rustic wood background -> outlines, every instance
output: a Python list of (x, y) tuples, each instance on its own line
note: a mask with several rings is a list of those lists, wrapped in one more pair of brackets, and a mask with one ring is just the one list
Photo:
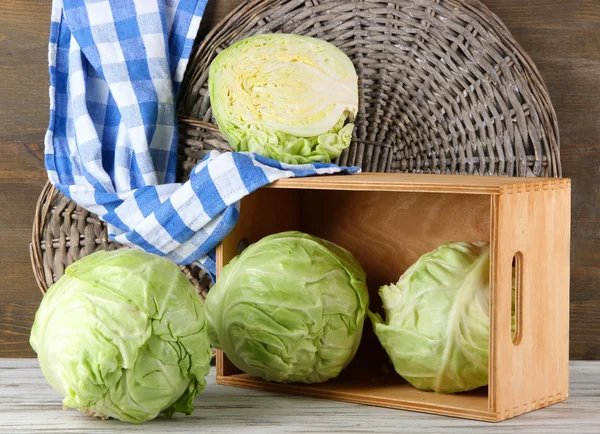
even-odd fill
[[(573, 179), (571, 293), (571, 357), (575, 359), (600, 359), (600, 0), (482, 0), (486, 5), (504, 21), (517, 40), (532, 57), (547, 84), (558, 118), (561, 135), (561, 150), (564, 176)], [(35, 356), (28, 343), (30, 327), (41, 296), (32, 275), (28, 249), (36, 200), (46, 178), (43, 163), (43, 140), (48, 117), (47, 45), (51, 0), (3, 0), (0, 4), (0, 239), (3, 245), (0, 249), (0, 357), (18, 357)], [(202, 35), (242, 1), (238, 0), (210, 0), (201, 29)]]

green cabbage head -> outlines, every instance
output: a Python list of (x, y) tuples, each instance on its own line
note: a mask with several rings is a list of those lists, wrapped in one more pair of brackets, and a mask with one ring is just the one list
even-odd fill
[(369, 313), (376, 335), (389, 356), (397, 373), (414, 386), (422, 390), (451, 393), (471, 390), (488, 384), (489, 328), (489, 273), (490, 249), (487, 243), (449, 242), (424, 255), (403, 274), (397, 284), (380, 287), (380, 292), (386, 316), (385, 323), (378, 314)]
[(205, 387), (205, 378), (210, 368), (211, 351), (208, 340), (203, 303), (177, 265), (163, 258), (136, 250), (119, 250), (110, 252), (101, 251), (79, 260), (66, 269), (66, 274), (48, 290), (36, 314), (29, 342), (38, 355), (40, 367), (48, 382), (64, 399), (64, 405), (98, 417), (110, 417), (133, 423), (140, 423), (155, 418), (160, 412), (168, 416), (176, 412), (191, 413), (193, 400)]
[(300, 232), (291, 231), (269, 236), (250, 246), (228, 264), (207, 296), (206, 303), (209, 337), (212, 345), (223, 350), (232, 363), (246, 373), (271, 381), (317, 383), (336, 377), (353, 358), (360, 343), (368, 302), (368, 293), (363, 269), (351, 253), (332, 243)]
[(345, 122), (356, 115), (358, 108), (358, 78), (351, 60), (339, 49), (330, 43), (310, 37), (288, 34), (263, 34), (241, 40), (223, 51), (213, 60), (209, 68), (209, 88), (212, 112), (221, 130), (234, 150), (254, 152), (290, 164), (329, 162), (340, 155), (342, 151), (350, 145), (354, 124)]

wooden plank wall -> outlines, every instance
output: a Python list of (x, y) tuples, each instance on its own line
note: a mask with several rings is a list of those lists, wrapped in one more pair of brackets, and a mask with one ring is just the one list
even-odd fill
[[(573, 178), (571, 309), (571, 357), (577, 359), (600, 359), (600, 0), (482, 0), (485, 4), (505, 22), (515, 37), (534, 60), (546, 82), (559, 120), (564, 176)], [(43, 166), (43, 139), (48, 117), (47, 43), (51, 0), (5, 0), (0, 3), (0, 242), (0, 357), (25, 357), (34, 355), (28, 344), (30, 325), (41, 297), (31, 272), (28, 250), (32, 219), (38, 194), (46, 178)], [(203, 34), (238, 4), (241, 0), (210, 0), (201, 30)]]

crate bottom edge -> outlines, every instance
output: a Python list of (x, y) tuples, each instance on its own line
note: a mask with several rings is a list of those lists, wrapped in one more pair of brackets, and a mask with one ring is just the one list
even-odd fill
[(348, 393), (332, 392), (326, 396), (316, 391), (309, 389), (303, 389), (301, 385), (289, 389), (289, 385), (276, 383), (271, 383), (260, 380), (249, 379), (231, 378), (228, 376), (217, 376), (216, 383), (220, 385), (287, 394), (304, 396), (322, 399), (327, 399), (351, 403), (426, 413), (487, 422), (499, 422), (503, 419), (499, 413), (488, 411), (473, 410), (461, 409), (438, 405), (426, 404), (421, 405), (401, 400), (387, 399), (379, 399), (363, 397), (358, 397)]

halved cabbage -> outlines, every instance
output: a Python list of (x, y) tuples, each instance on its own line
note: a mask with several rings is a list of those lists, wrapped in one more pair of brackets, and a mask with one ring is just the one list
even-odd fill
[(342, 151), (350, 145), (354, 125), (346, 122), (357, 114), (358, 106), (358, 78), (351, 60), (338, 48), (322, 40), (304, 36), (288, 34), (264, 34), (250, 37), (236, 43), (219, 54), (212, 62), (209, 69), (209, 87), (212, 110), (221, 131), (235, 150), (253, 152), (288, 163), (295, 164), (318, 162), (329, 162), (340, 155)]

